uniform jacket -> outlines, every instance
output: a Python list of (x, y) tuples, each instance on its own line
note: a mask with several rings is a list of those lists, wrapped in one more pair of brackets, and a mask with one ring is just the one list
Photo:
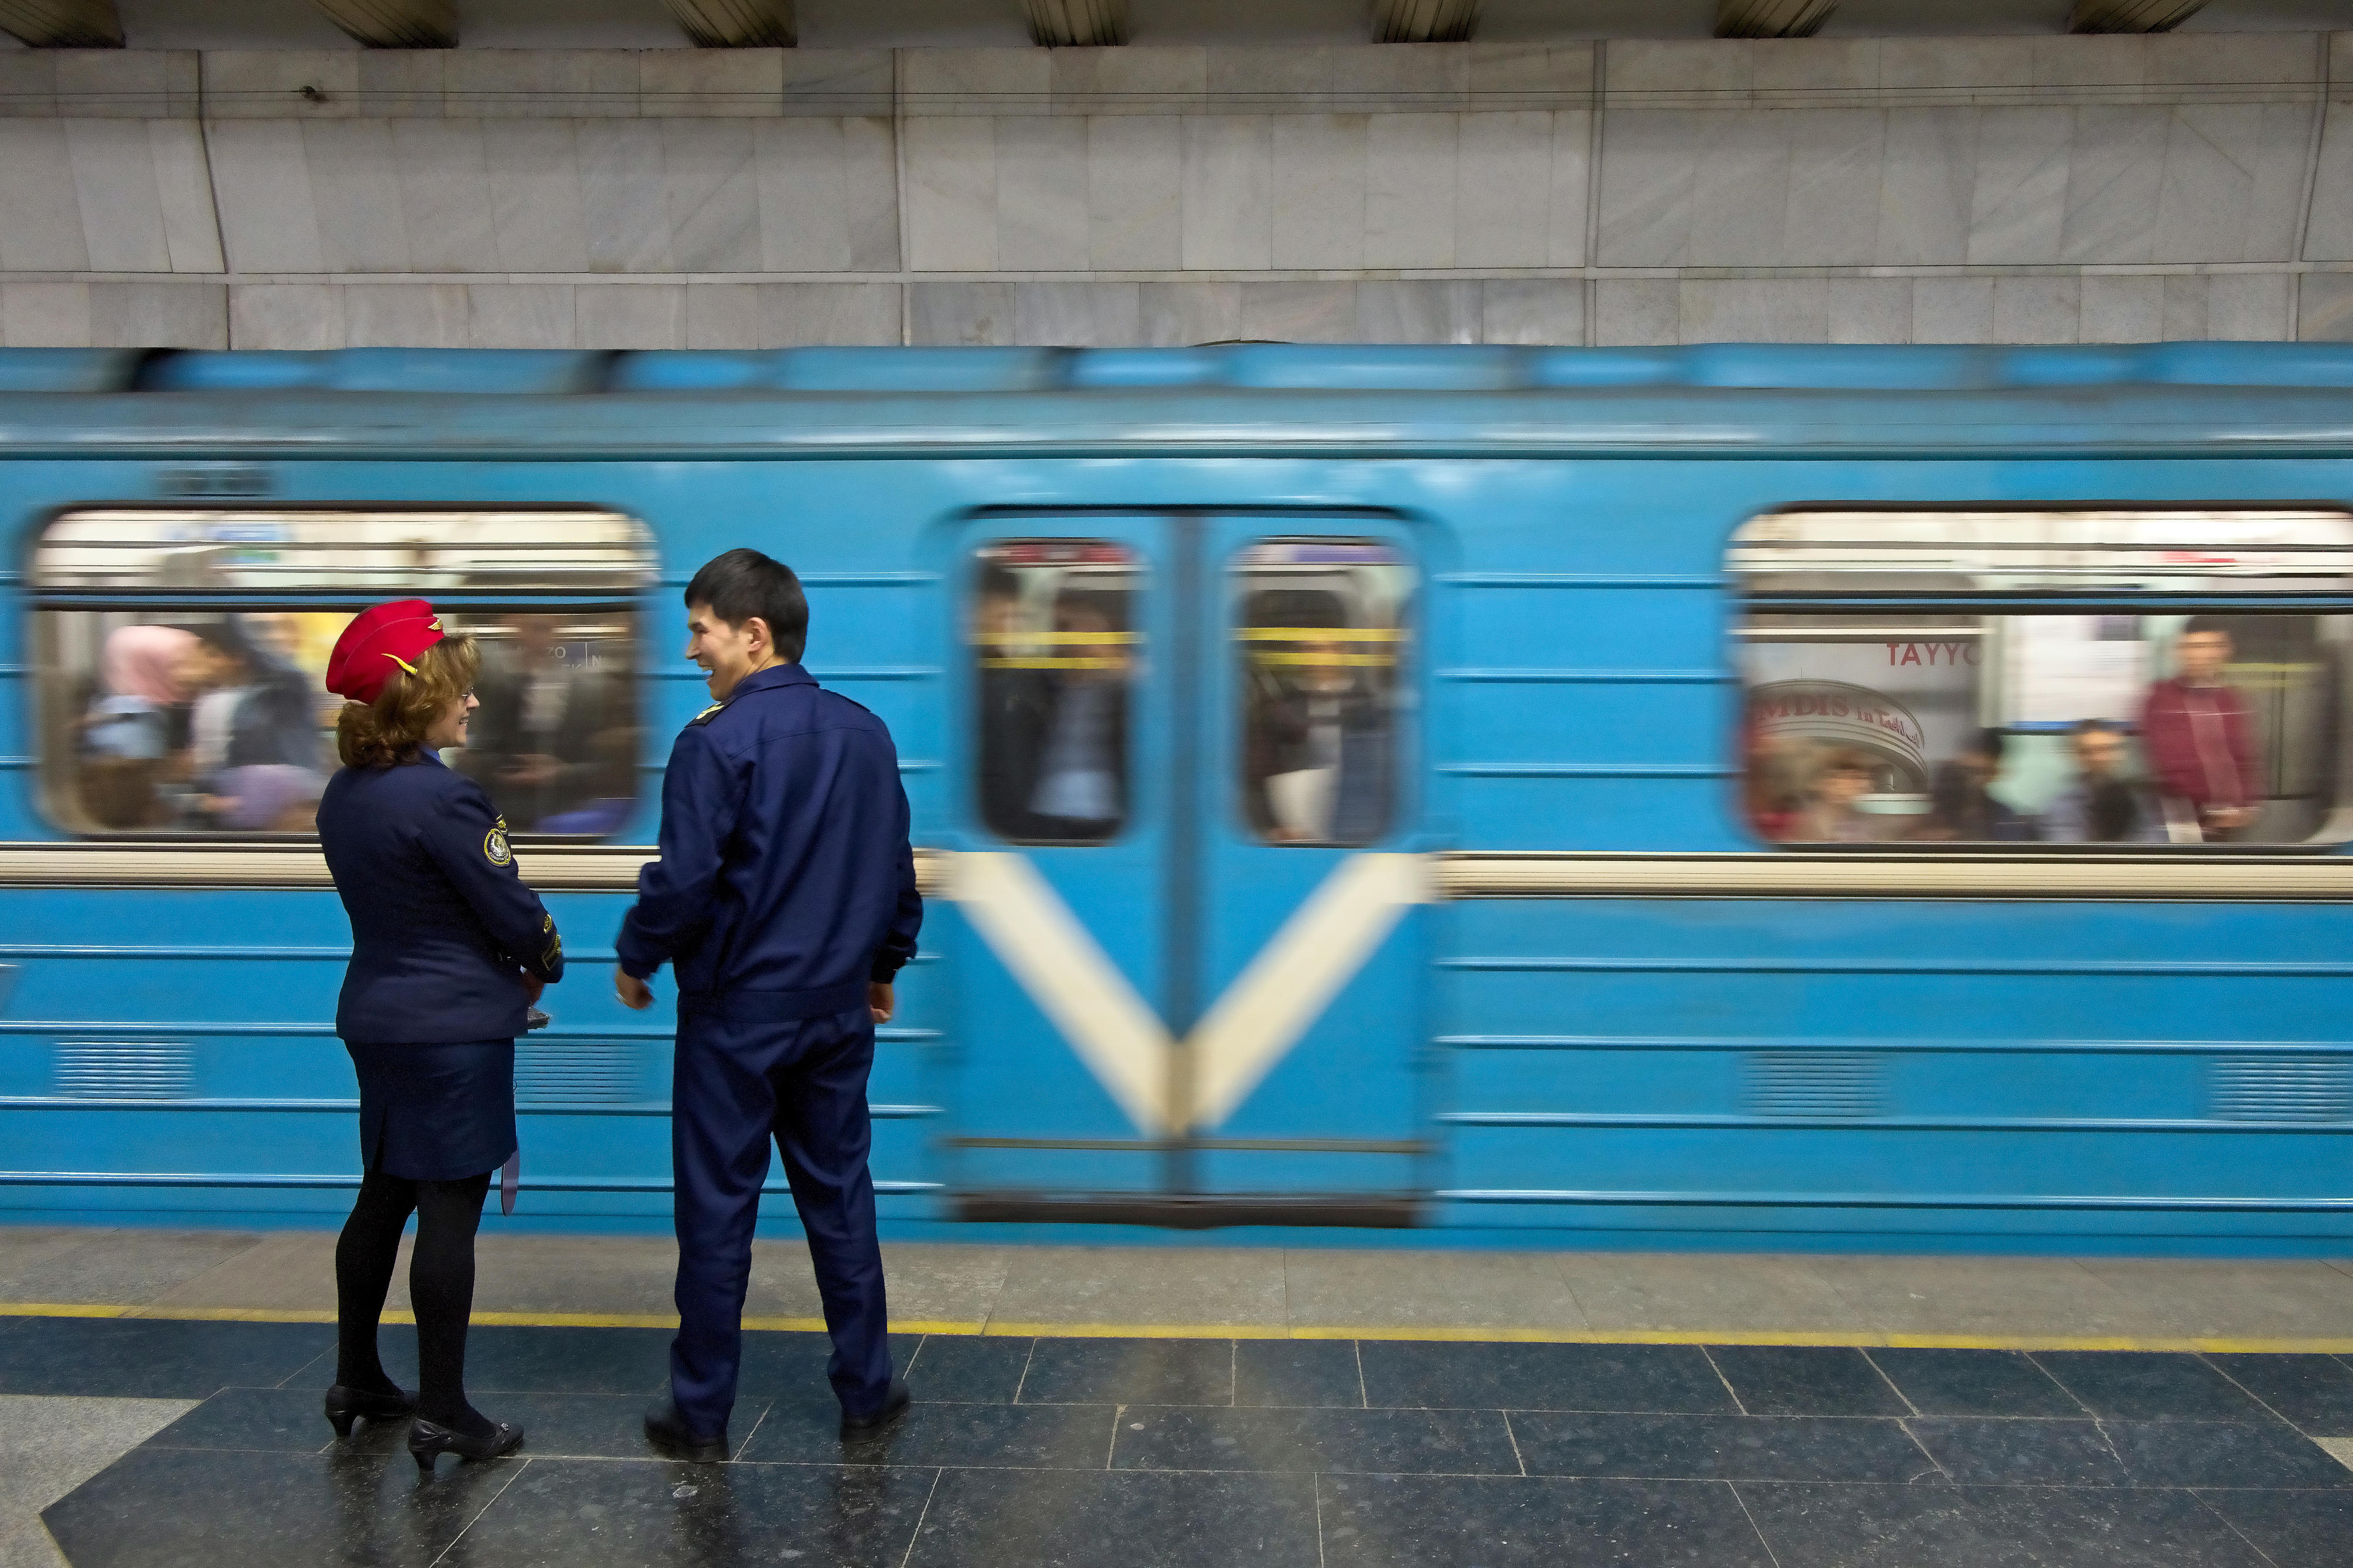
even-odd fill
[(823, 689), (797, 663), (756, 670), (680, 732), (665, 773), (659, 860), (640, 870), (638, 896), (616, 942), (621, 969), (642, 979), (671, 961), (684, 1007), (781, 1021), (823, 1016), (863, 1005), (869, 982), (889, 982), (915, 952), (922, 914), (909, 839), (910, 815), (892, 738), (882, 721), (858, 703)]
[(418, 763), (379, 769), (343, 768), (328, 783), (317, 815), (322, 846), (353, 931), (353, 949), (338, 1006), (337, 1033), (343, 1040), (363, 1043), (442, 1043), (510, 1038), (524, 1033), (527, 1004), (520, 970), (550, 983), (562, 978), (562, 945), (551, 917), (515, 868), (502, 820), (480, 785), (449, 769), (428, 751)]
[(2242, 694), (2227, 685), (2191, 687), (2176, 679), (2156, 682), (2150, 689), (2140, 726), (2141, 740), (2152, 771), (2163, 793), (2189, 801), (2199, 810), (2260, 804), (2266, 788), (2255, 750), (2252, 716)]

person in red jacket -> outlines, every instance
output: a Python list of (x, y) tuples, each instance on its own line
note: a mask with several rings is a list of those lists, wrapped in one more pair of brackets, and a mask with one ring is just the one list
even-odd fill
[(2231, 637), (2211, 617), (2192, 617), (2174, 641), (2175, 677), (2151, 685), (2139, 730), (2148, 766), (2169, 806), (2180, 802), (2188, 811), (2168, 811), (2168, 816), (2194, 816), (2203, 837), (2211, 841), (2240, 836), (2260, 815), (2266, 787), (2257, 753), (2251, 707), (2242, 694), (2223, 681), (2222, 672), (2233, 651)]

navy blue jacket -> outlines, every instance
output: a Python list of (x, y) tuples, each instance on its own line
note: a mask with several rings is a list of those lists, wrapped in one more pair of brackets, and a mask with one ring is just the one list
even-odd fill
[(869, 982), (889, 982), (915, 952), (922, 914), (909, 841), (909, 809), (891, 735), (881, 721), (857, 702), (820, 688), (798, 663), (756, 670), (680, 732), (665, 773), (659, 861), (640, 870), (638, 899), (615, 942), (621, 969), (642, 979), (670, 960), (684, 1006), (780, 1021), (822, 1016), (862, 1005)]
[(317, 815), (322, 849), (353, 928), (353, 950), (338, 1003), (337, 1035), (362, 1043), (443, 1043), (512, 1038), (525, 1032), (526, 995), (519, 970), (551, 983), (562, 977), (561, 939), (537, 895), (519, 879), (502, 821), (480, 785), (447, 767), (429, 751), (417, 763), (378, 769), (343, 767), (329, 781)]

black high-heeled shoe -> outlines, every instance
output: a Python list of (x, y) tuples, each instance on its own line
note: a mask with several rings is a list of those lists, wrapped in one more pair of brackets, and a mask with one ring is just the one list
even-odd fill
[(512, 1424), (496, 1423), (491, 1433), (477, 1437), (461, 1434), (418, 1416), (412, 1424), (406, 1444), (421, 1472), (431, 1475), (438, 1457), (444, 1452), (458, 1455), (461, 1460), (477, 1461), (499, 1458), (517, 1448), (524, 1439), (523, 1429)]
[(323, 1412), (340, 1439), (349, 1439), (354, 1420), (363, 1419), (372, 1421), (396, 1419), (409, 1416), (414, 1411), (414, 1396), (396, 1389), (389, 1394), (361, 1390), (338, 1384), (330, 1387), (324, 1396)]

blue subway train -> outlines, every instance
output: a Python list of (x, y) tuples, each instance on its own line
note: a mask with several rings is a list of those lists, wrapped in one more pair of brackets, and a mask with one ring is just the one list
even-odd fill
[(419, 595), (486, 645), (481, 711), (460, 765), (496, 796), (575, 963), (517, 1058), (524, 1192), (511, 1226), (590, 1231), (667, 1226), (669, 1025), (613, 999), (610, 942), (652, 841), (669, 737), (703, 705), (678, 595), (701, 561), (747, 543), (792, 563), (808, 587), (811, 671), (885, 717), (898, 740), (930, 915), (874, 1069), (875, 1175), (887, 1236), (1848, 1249), (2326, 1253), (2353, 1237), (2353, 346), (2234, 344), (2057, 348), (1413, 349), (1239, 344), (1183, 351), (0, 353), (0, 510), (16, 543), (0, 617), (11, 656), (0, 705), (0, 1198), (20, 1224), (329, 1225), (356, 1183), (353, 1071), (330, 1026), (350, 935), (308, 824), (332, 752), (319, 670), (344, 618), (375, 600)]

